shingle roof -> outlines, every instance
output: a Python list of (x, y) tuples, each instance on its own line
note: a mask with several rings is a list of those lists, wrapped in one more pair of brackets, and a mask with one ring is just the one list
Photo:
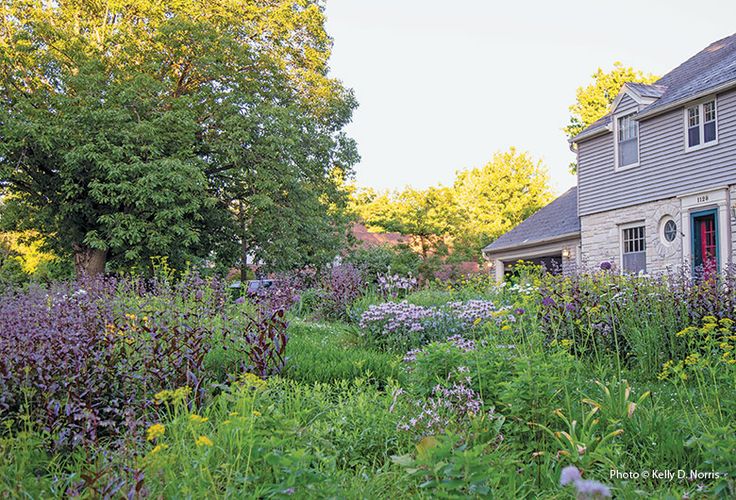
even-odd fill
[(367, 248), (384, 245), (396, 246), (397, 245), (410, 243), (410, 238), (399, 233), (370, 232), (364, 224), (355, 223), (352, 228), (352, 233), (362, 248)]
[(577, 187), (573, 187), (553, 201), (539, 210), (531, 216), (484, 248), (484, 252), (495, 252), (519, 246), (525, 246), (563, 236), (580, 232), (580, 223), (577, 211)]
[(643, 97), (655, 98), (659, 98), (666, 92), (666, 87), (662, 85), (657, 84), (653, 84), (649, 85), (640, 83), (631, 82), (626, 85)]
[[(695, 97), (736, 79), (736, 33), (711, 44), (665, 75), (652, 85), (628, 83), (632, 87), (644, 97), (653, 97), (658, 99), (641, 110), (638, 115), (648, 114), (669, 105), (691, 97)], [(574, 138), (573, 142), (583, 135), (587, 136), (598, 131), (609, 124), (611, 119), (609, 114), (589, 126)]]

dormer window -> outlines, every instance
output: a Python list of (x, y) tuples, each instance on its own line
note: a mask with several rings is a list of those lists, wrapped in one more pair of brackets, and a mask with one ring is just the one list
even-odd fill
[(717, 142), (716, 109), (716, 100), (709, 100), (687, 108), (686, 113), (687, 137), (686, 135), (687, 149), (698, 148), (709, 144), (713, 144)]
[(635, 119), (633, 113), (628, 115), (617, 117), (617, 168), (629, 167), (638, 165), (639, 160), (638, 131), (638, 123)]

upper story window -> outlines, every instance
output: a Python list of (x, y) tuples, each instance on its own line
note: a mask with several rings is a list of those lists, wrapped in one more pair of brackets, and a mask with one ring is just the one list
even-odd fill
[(637, 165), (639, 161), (638, 132), (638, 123), (634, 118), (634, 114), (631, 114), (617, 118), (617, 168), (620, 168)]
[(717, 116), (715, 99), (697, 104), (686, 109), (686, 117), (687, 133), (686, 140), (688, 149), (700, 147), (717, 142), (717, 129), (716, 120)]

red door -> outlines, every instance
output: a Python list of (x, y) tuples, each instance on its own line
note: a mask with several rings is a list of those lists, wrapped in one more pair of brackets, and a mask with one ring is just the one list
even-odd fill
[(701, 268), (705, 271), (713, 271), (717, 270), (717, 235), (715, 214), (710, 214), (694, 217), (694, 232), (693, 236), (694, 264), (695, 268)]

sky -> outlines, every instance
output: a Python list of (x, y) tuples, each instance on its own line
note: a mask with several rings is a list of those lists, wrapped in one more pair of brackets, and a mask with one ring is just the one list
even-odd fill
[(661, 76), (714, 41), (736, 32), (736, 0), (687, 0), (552, 1), (438, 0), (327, 0), (327, 30), (334, 39), (331, 74), (353, 89), (360, 104), (347, 131), (357, 141), (362, 160), (356, 167), (357, 185), (382, 189), (423, 188), (440, 183), (451, 186), (456, 171), (485, 165), (495, 152), (514, 146), (543, 161), (549, 170), (553, 192), (560, 193), (576, 183), (567, 168), (574, 159), (562, 129), (569, 121), (569, 105), (575, 101), (575, 89), (590, 82), (596, 68), (611, 69), (615, 61)]

